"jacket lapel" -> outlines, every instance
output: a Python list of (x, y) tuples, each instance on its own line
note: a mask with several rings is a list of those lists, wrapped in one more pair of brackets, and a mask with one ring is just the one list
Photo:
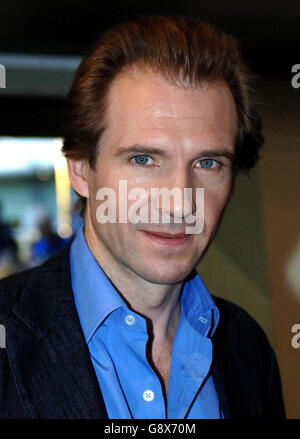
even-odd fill
[[(225, 418), (237, 419), (246, 418), (258, 418), (262, 416), (261, 403), (263, 396), (259, 397), (257, 381), (250, 381), (253, 377), (252, 363), (249, 359), (248, 354), (249, 348), (248, 341), (245, 337), (245, 330), (242, 324), (238, 325), (238, 319), (242, 312), (239, 308), (220, 298), (214, 296), (214, 300), (219, 309), (220, 315), (220, 320), (217, 329), (213, 336), (213, 344), (214, 354), (212, 368), (212, 373), (223, 413)], [(261, 383), (258, 387), (262, 388)]]
[(6, 332), (6, 346), (15, 381), (27, 415), (32, 418), (108, 418), (103, 399), (84, 338), (75, 305), (71, 284), (69, 260), (70, 243), (61, 252), (50, 259), (40, 267), (33, 270), (20, 299), (15, 306), (13, 310), (17, 319), (6, 318), (5, 322)]
[(225, 374), (224, 375), (224, 370), (222, 366), (226, 357), (226, 353), (222, 353), (218, 348), (217, 344), (214, 342), (214, 357), (212, 365), (212, 375), (219, 399), (220, 404), (224, 418), (227, 419), (232, 417), (232, 409), (230, 406), (230, 400), (228, 400), (228, 391), (225, 391), (227, 382), (227, 378)]

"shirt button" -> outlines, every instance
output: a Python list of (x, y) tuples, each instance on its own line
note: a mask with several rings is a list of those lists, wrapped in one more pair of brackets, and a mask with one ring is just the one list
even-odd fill
[(133, 325), (135, 322), (135, 317), (132, 315), (128, 315), (125, 317), (125, 321), (127, 325)]
[(143, 394), (143, 399), (148, 402), (153, 400), (154, 398), (154, 392), (150, 390), (145, 390)]
[(199, 319), (203, 324), (206, 324), (207, 323), (207, 319), (202, 316), (200, 316)]

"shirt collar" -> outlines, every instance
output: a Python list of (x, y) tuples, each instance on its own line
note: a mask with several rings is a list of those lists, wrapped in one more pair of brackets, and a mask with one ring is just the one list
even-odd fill
[(70, 254), (71, 276), (76, 306), (80, 321), (87, 344), (97, 328), (109, 314), (116, 309), (126, 304), (102, 269), (89, 248), (84, 235), (82, 225), (77, 232), (71, 245)]
[[(76, 307), (87, 344), (100, 324), (104, 321), (108, 315), (118, 308), (123, 307), (127, 309), (126, 304), (100, 266), (90, 250), (86, 241), (83, 230), (82, 225), (77, 232), (75, 237), (71, 245), (70, 254), (71, 275)], [(201, 278), (198, 273), (194, 270), (185, 282), (181, 297), (181, 304), (183, 316), (195, 330), (204, 336), (212, 336), (218, 324), (219, 318), (219, 311)]]
[(185, 318), (194, 329), (202, 335), (205, 336), (211, 337), (216, 330), (219, 320), (219, 311), (214, 301), (197, 271), (194, 269), (190, 276), (186, 279), (182, 293), (181, 302), (182, 310)]

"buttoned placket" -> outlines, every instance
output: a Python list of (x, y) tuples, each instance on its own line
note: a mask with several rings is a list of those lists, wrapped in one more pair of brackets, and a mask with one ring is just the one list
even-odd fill
[[(131, 401), (131, 393), (127, 391), (125, 393), (130, 407), (135, 407), (132, 411), (135, 418), (150, 418), (164, 419), (166, 415), (166, 410), (161, 383), (155, 372), (149, 364), (146, 355), (146, 346), (148, 339), (147, 327), (145, 319), (137, 314), (134, 313), (123, 308), (123, 320), (124, 324), (120, 326), (120, 329), (123, 325), (122, 335), (123, 341), (131, 347), (131, 351), (136, 353), (137, 357), (132, 361), (141, 361), (143, 365), (141, 375), (139, 379), (140, 396), (133, 395), (134, 400)], [(137, 345), (134, 343), (135, 339), (142, 336), (144, 337), (144, 345), (143, 350), (134, 349)], [(132, 389), (132, 383), (130, 386), (130, 379), (125, 378), (125, 382), (129, 382), (129, 385)], [(128, 375), (128, 368), (125, 373)]]

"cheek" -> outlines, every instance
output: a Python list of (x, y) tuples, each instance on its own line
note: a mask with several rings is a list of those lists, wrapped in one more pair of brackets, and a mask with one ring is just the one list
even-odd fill
[(210, 191), (205, 190), (204, 207), (204, 218), (206, 226), (209, 229), (214, 228), (216, 224), (217, 224), (228, 201), (229, 191), (210, 192)]
[(118, 195), (118, 180), (115, 178), (111, 178), (111, 175), (107, 176), (107, 169), (106, 171), (103, 169), (99, 167), (98, 172), (97, 170), (97, 175), (94, 174), (90, 179), (88, 183), (89, 189), (89, 201), (93, 206), (98, 205), (99, 205), (99, 200), (96, 199), (97, 192), (101, 189), (108, 188), (113, 190), (117, 197)]
[(110, 249), (110, 252), (115, 255), (118, 255), (118, 258), (122, 258), (131, 253), (134, 247), (133, 232), (128, 224), (111, 223), (99, 224), (98, 222), (94, 225), (96, 233), (101, 242), (105, 244), (106, 248)]

